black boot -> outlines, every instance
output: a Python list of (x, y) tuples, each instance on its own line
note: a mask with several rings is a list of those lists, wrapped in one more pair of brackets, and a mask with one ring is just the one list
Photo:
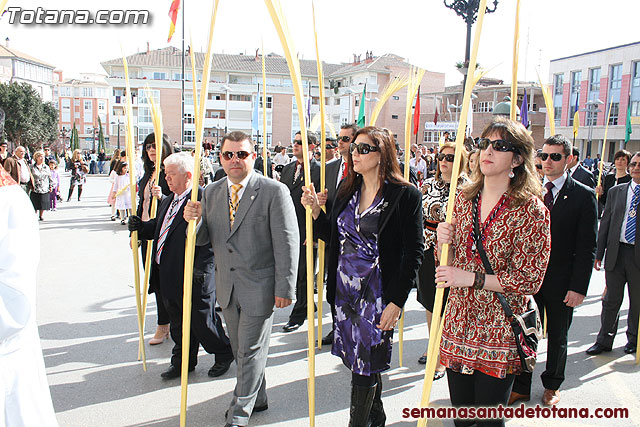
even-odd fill
[(381, 398), (382, 388), (382, 384), (381, 373), (375, 374), (376, 382), (376, 388), (371, 409), (369, 417), (369, 422), (368, 427), (384, 427), (386, 420), (386, 415), (384, 411), (383, 404)]
[(351, 394), (350, 415), (349, 427), (367, 427), (370, 413), (375, 392), (376, 392), (376, 385), (370, 386), (360, 386), (352, 384)]
[(73, 192), (74, 186), (70, 186), (68, 196), (67, 202), (69, 202)]
[(82, 186), (80, 184), (78, 187), (78, 201), (82, 200), (81, 199), (82, 190)]

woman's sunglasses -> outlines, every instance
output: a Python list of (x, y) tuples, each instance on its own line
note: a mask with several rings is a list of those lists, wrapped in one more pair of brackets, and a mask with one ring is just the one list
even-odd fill
[(356, 144), (351, 142), (350, 147), (350, 152), (352, 153), (356, 150), (357, 150), (359, 154), (364, 155), (371, 153), (369, 152), (374, 152), (379, 151), (379, 147), (374, 146), (364, 143)]
[(247, 158), (251, 153), (250, 153), (246, 151), (239, 151), (235, 152), (231, 151), (226, 151), (222, 153), (222, 157), (226, 160), (229, 161), (233, 159), (234, 155), (235, 155), (239, 158), (237, 159), (243, 160)]
[(550, 157), (552, 161), (556, 161), (557, 162), (562, 160), (563, 156), (563, 154), (559, 153), (542, 153), (538, 154), (538, 156), (542, 161), (546, 161)]
[(510, 141), (500, 139), (496, 140), (491, 140), (487, 138), (479, 138), (477, 145), (480, 150), (486, 150), (491, 144), (493, 150), (501, 152), (517, 152), (517, 150)]
[(443, 154), (441, 153), (437, 155), (437, 159), (440, 161), (442, 161), (444, 160), (451, 163), (452, 162), (454, 161), (455, 157), (455, 155), (453, 154)]

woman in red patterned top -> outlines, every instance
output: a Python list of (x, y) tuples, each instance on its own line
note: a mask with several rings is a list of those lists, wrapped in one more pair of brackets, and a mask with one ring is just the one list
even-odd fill
[[(438, 267), (436, 273), (437, 286), (451, 288), (446, 311), (440, 351), (442, 363), (446, 366), (452, 406), (487, 406), (506, 405), (516, 375), (522, 371), (513, 332), (495, 293), (502, 292), (515, 315), (525, 312), (528, 298), (539, 290), (543, 280), (550, 252), (550, 214), (541, 201), (541, 187), (537, 179), (534, 164), (534, 141), (521, 124), (504, 118), (496, 118), (485, 128), (479, 141), (480, 155), (478, 168), (473, 172), (472, 181), (456, 196), (453, 224), (441, 223), (437, 231), (438, 245), (449, 243), (451, 265)], [(474, 213), (478, 215), (480, 240), (495, 274), (487, 275), (476, 246), (473, 223)], [(477, 420), (477, 426), (505, 425), (503, 420)], [(456, 426), (471, 425), (475, 420), (456, 420)]]

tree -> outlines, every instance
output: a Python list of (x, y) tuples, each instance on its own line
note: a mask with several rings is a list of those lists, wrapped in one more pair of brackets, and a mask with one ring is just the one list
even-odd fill
[(98, 153), (100, 153), (100, 150), (104, 150), (105, 154), (106, 152), (105, 139), (102, 127), (102, 123), (100, 117), (98, 117), (98, 124), (99, 128), (98, 139)]
[(49, 102), (43, 102), (40, 96), (31, 85), (24, 83), (19, 84), (15, 82), (10, 84), (0, 84), (0, 107), (6, 112), (5, 125), (5, 135), (15, 146), (22, 145), (34, 150), (41, 148), (43, 144), (49, 144), (57, 140), (58, 134), (58, 113), (53, 104)]
[(74, 121), (74, 123), (70, 138), (70, 150), (73, 151), (79, 148), (79, 139), (77, 129)]

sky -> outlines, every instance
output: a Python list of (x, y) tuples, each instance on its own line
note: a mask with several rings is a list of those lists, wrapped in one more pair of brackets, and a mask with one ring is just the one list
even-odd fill
[[(427, 70), (445, 73), (446, 85), (459, 84), (462, 76), (455, 68), (455, 63), (464, 59), (466, 24), (454, 11), (445, 7), (443, 0), (316, 0), (315, 5), (320, 55), (323, 61), (336, 63), (351, 62), (355, 53), (363, 57), (369, 49), (376, 56), (388, 53), (394, 53)], [(149, 10), (150, 23), (129, 25), (33, 24), (9, 23), (8, 12), (0, 20), (0, 43), (8, 36), (11, 47), (49, 63), (62, 70), (65, 78), (77, 77), (83, 72), (104, 73), (100, 62), (146, 50), (147, 41), (151, 49), (166, 48), (170, 20), (168, 14), (171, 0), (59, 0), (55, 1), (9, 0), (7, 7), (19, 7), (23, 10), (49, 9), (68, 10)], [(540, 71), (543, 81), (548, 80), (548, 63), (553, 59), (624, 44), (640, 41), (636, 18), (640, 15), (640, 2), (636, 0), (611, 0), (607, 2), (592, 0), (521, 0), (519, 81), (537, 81), (536, 69)], [(265, 52), (284, 53), (264, 2), (260, 0), (221, 0), (213, 40), (214, 53), (251, 54), (264, 43)], [(511, 83), (511, 77), (516, 0), (499, 0), (496, 12), (485, 15), (477, 61), (483, 67), (492, 70), (488, 75)], [(315, 59), (311, 0), (281, 0), (296, 49), (304, 59)], [(208, 0), (182, 0), (185, 10), (185, 44), (192, 37), (194, 48), (201, 51), (206, 50), (212, 2)], [(181, 15), (171, 45), (181, 47)]]

